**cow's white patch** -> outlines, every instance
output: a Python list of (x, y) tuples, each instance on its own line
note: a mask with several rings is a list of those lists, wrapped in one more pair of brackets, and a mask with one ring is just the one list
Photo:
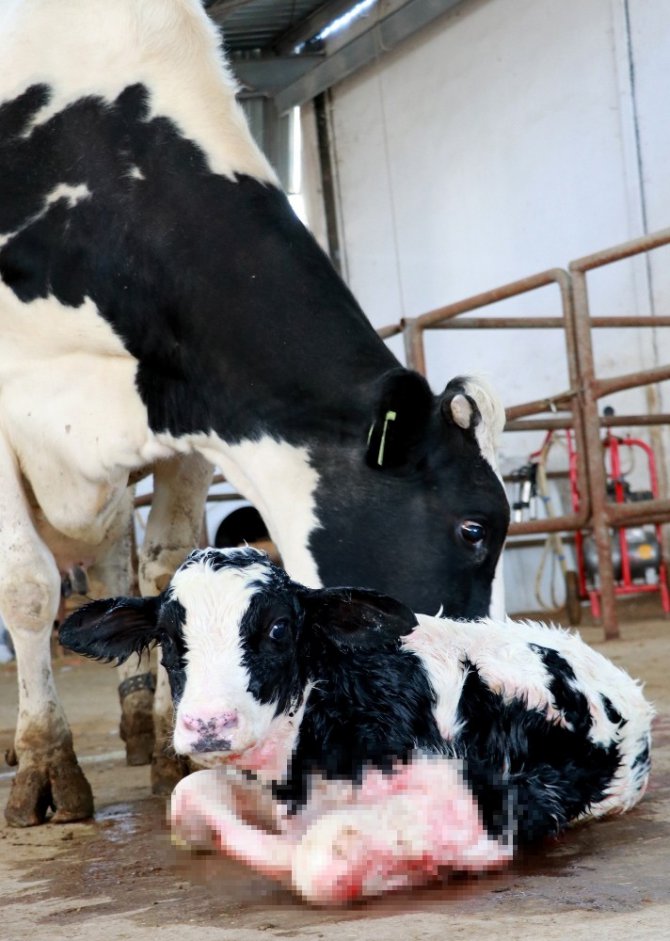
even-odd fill
[(482, 454), (499, 478), (502, 479), (497, 463), (497, 451), (501, 435), (506, 421), (504, 408), (501, 401), (488, 384), (482, 377), (471, 377), (466, 378), (464, 385), (465, 391), (476, 403), (481, 415), (481, 419), (475, 428), (475, 436)]
[(146, 409), (135, 387), (137, 363), (89, 298), (76, 309), (49, 297), (24, 304), (0, 281), (0, 389), (0, 420), (24, 475), (28, 479), (49, 522), (66, 535), (95, 544), (102, 539), (125, 486), (130, 471), (176, 454), (197, 451), (213, 464), (218, 465), (233, 485), (258, 508), (281, 552), (285, 567), (295, 578), (314, 588), (321, 585), (316, 563), (308, 547), (309, 534), (318, 526), (314, 495), (320, 477), (310, 463), (308, 450), (268, 436), (231, 445), (213, 433), (175, 437), (168, 434), (155, 435), (149, 428)]
[(144, 180), (145, 176), (138, 166), (133, 166), (130, 170), (128, 175), (133, 179)]
[[(240, 640), (240, 625), (254, 595), (268, 578), (267, 568), (261, 563), (238, 568), (229, 565), (216, 571), (206, 562), (198, 562), (185, 566), (176, 573), (171, 584), (171, 596), (182, 604), (187, 614), (182, 634), (187, 648), (185, 689), (177, 709), (173, 741), (177, 753), (193, 752), (193, 739), (184, 724), (184, 716), (202, 717), (203, 722), (220, 714), (236, 714), (237, 724), (225, 732), (225, 738), (230, 741), (230, 753), (239, 754), (267, 739), (275, 716), (275, 705), (260, 703), (249, 691), (250, 674), (243, 662), (243, 652)], [(198, 758), (207, 761), (207, 754)]]
[(275, 183), (276, 175), (252, 138), (236, 98), (237, 87), (222, 56), (219, 33), (197, 0), (119, 0), (111, 5), (100, 0), (68, 0), (67, 16), (54, 0), (34, 0), (30, 2), (5, 4), (0, 14), (0, 85), (10, 99), (37, 82), (47, 84), (53, 93), (50, 101), (38, 114), (26, 133), (83, 96), (98, 96), (111, 103), (129, 85), (140, 82), (150, 90), (150, 116), (168, 116), (188, 139), (193, 140), (203, 151), (213, 172), (231, 177), (240, 172)]
[[(225, 476), (257, 509), (267, 525), (270, 535), (278, 548), (285, 568), (293, 578), (309, 587), (321, 587), (322, 583), (315, 560), (308, 547), (310, 534), (320, 525), (316, 512), (315, 492), (319, 481), (319, 475), (310, 462), (309, 450), (269, 436), (264, 436), (256, 440), (246, 440), (236, 444), (228, 444), (213, 434), (209, 436), (189, 436), (189, 442), (208, 460), (219, 467)], [(160, 441), (169, 441), (165, 436), (160, 436)]]
[[(42, 208), (35, 214), (26, 218), (23, 224), (16, 231), (0, 236), (0, 248), (11, 240), (22, 229), (44, 216), (52, 205), (62, 199), (66, 199), (71, 209), (82, 200), (91, 196), (91, 192), (88, 186), (82, 183), (74, 186), (64, 183), (56, 185), (46, 196)], [(1, 279), (0, 284), (4, 284)]]
[(46, 200), (47, 206), (52, 204), (63, 198), (68, 200), (70, 208), (74, 207), (79, 201), (90, 196), (91, 192), (89, 188), (86, 184), (80, 184), (73, 186), (63, 183), (57, 186), (47, 195)]
[[(504, 406), (489, 384), (481, 377), (468, 377), (464, 383), (465, 391), (476, 403), (481, 415), (481, 419), (475, 428), (475, 436), (482, 454), (490, 465), (502, 484), (502, 478), (497, 461), (498, 446), (506, 421)], [(503, 559), (504, 554), (502, 550), (494, 574), (489, 611), (489, 618), (499, 621), (506, 619), (505, 592), (504, 588)]]
[(68, 536), (97, 545), (105, 536), (127, 483), (128, 471), (171, 453), (149, 431), (146, 410), (135, 388), (136, 361), (129, 355), (108, 324), (97, 313), (95, 306), (88, 300), (78, 308), (66, 307), (51, 297), (23, 305), (9, 288), (0, 283), (0, 389), (0, 422), (24, 477), (29, 481), (39, 504), (51, 526)]

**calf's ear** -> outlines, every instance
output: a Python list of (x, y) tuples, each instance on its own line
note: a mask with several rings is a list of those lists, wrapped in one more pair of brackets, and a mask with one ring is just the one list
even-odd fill
[(133, 654), (139, 655), (158, 642), (157, 620), (162, 596), (148, 598), (116, 598), (94, 601), (83, 606), (62, 622), (59, 629), (59, 640), (62, 645), (80, 654), (107, 662), (114, 660), (120, 665)]
[(426, 436), (434, 404), (434, 397), (426, 380), (417, 373), (400, 367), (385, 374), (378, 392), (376, 408), (368, 434), (366, 462), (373, 469), (399, 469), (416, 461), (424, 454), (427, 447)]
[(375, 650), (396, 643), (400, 637), (409, 634), (418, 623), (415, 614), (405, 605), (390, 597), (371, 590), (348, 587), (310, 590), (302, 600), (305, 612), (304, 630), (318, 632), (342, 649), (359, 650)]

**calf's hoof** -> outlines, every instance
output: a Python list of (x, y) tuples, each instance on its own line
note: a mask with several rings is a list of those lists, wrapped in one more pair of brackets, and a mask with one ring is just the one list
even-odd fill
[(49, 821), (56, 823), (68, 823), (91, 818), (95, 810), (91, 788), (73, 754), (67, 757), (55, 756), (44, 765), (32, 765), (19, 769), (13, 782), (5, 812), (7, 823), (13, 827), (27, 827), (45, 823), (50, 809), (54, 811)]
[(179, 782), (190, 773), (191, 769), (188, 759), (175, 756), (161, 755), (153, 755), (152, 761), (151, 776), (152, 793), (157, 796), (168, 797)]

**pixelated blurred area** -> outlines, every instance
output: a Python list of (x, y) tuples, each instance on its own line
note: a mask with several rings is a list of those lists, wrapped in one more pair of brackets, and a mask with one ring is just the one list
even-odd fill
[[(667, 938), (670, 892), (667, 870), (670, 829), (670, 690), (667, 683), (668, 623), (647, 615), (644, 606), (631, 606), (622, 625), (623, 640), (602, 644), (600, 628), (583, 627), (581, 636), (645, 683), (645, 692), (656, 708), (651, 788), (639, 806), (621, 817), (576, 827), (559, 839), (522, 855), (503, 871), (480, 876), (460, 876), (423, 888), (408, 890), (344, 908), (322, 909), (306, 905), (288, 888), (220, 854), (188, 852), (172, 845), (163, 800), (148, 797), (149, 769), (127, 767), (118, 734), (116, 677), (112, 668), (67, 656), (56, 663), (56, 679), (73, 724), (76, 745), (96, 795), (97, 814), (93, 823), (14, 830), (0, 825), (0, 900), (4, 937), (49, 937), (50, 941), (112, 937), (143, 941), (161, 929), (161, 939), (225, 939), (248, 941), (272, 938), (317, 938), (349, 941), (462, 938), (471, 941), (490, 939), (494, 926), (497, 936), (522, 941), (580, 939), (616, 941)], [(11, 743), (15, 718), (15, 665), (0, 665), (0, 745), (4, 751)], [(0, 800), (6, 800), (13, 770), (0, 771)]]

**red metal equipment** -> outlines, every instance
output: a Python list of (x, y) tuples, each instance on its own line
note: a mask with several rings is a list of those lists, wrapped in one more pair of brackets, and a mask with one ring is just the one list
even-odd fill
[[(668, 589), (667, 570), (662, 551), (662, 536), (660, 523), (635, 528), (635, 537), (631, 536), (633, 529), (624, 527), (616, 528), (612, 535), (612, 553), (615, 572), (615, 596), (658, 592), (665, 615), (670, 614), (670, 593)], [(606, 457), (607, 493), (618, 505), (633, 500), (656, 499), (659, 495), (655, 458), (652, 448), (644, 441), (627, 435), (622, 437), (607, 432), (601, 441)], [(578, 590), (580, 599), (589, 599), (593, 617), (599, 620), (601, 613), (601, 596), (597, 576), (597, 556), (587, 534), (579, 530), (575, 534), (575, 549), (578, 571)], [(641, 449), (647, 460), (650, 490), (642, 495), (631, 491), (622, 468), (621, 449)], [(580, 505), (580, 497), (577, 481), (577, 456), (572, 431), (568, 428), (566, 435), (569, 460), (569, 476), (573, 511), (578, 512)]]

